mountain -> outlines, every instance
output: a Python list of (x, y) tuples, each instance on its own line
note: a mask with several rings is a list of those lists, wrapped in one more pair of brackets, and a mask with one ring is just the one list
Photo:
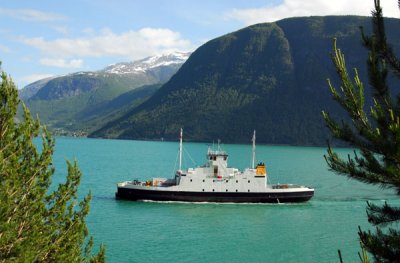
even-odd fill
[[(333, 100), (328, 87), (326, 79), (330, 77), (334, 84), (338, 84), (338, 79), (330, 58), (333, 46), (333, 38), (337, 38), (338, 45), (344, 52), (349, 69), (356, 67), (366, 86), (366, 50), (362, 47), (359, 26), (363, 26), (367, 33), (371, 32), (371, 18), (352, 16), (330, 16), (322, 17), (291, 18), (272, 23), (257, 24), (209, 41), (195, 51), (177, 73), (148, 100), (91, 134), (92, 137), (99, 137), (129, 139), (176, 139), (180, 126), (185, 129), (186, 140), (211, 141), (221, 138), (223, 142), (246, 143), (250, 141), (252, 130), (257, 130), (257, 142), (264, 143), (302, 145), (325, 145), (328, 132), (321, 117), (321, 111), (326, 110), (341, 118), (346, 118), (344, 113)], [(400, 23), (398, 19), (386, 19), (386, 28), (390, 43), (394, 43), (394, 49), (399, 50), (400, 37), (396, 33)]]
[(137, 61), (111, 65), (102, 70), (93, 72), (79, 72), (67, 75), (41, 80), (26, 86), (19, 94), (34, 115), (39, 115), (40, 120), (52, 128), (59, 128), (72, 131), (83, 130), (87, 132), (100, 127), (105, 123), (122, 114), (128, 109), (136, 106), (151, 95), (177, 71), (191, 53), (176, 53), (166, 55), (150, 57)]
[(179, 68), (188, 58), (191, 54), (189, 53), (174, 52), (174, 53), (158, 56), (148, 57), (144, 59), (132, 62), (126, 63), (120, 63), (109, 66), (102, 70), (102, 72), (106, 73), (123, 75), (128, 74), (139, 74), (146, 73), (152, 75), (156, 75), (160, 80), (160, 82), (166, 82)]
[(24, 87), (23, 89), (19, 90), (19, 97), (24, 101), (26, 101), (33, 96), (44, 86), (51, 80), (55, 78), (53, 77), (48, 77), (50, 78), (45, 78), (34, 82)]

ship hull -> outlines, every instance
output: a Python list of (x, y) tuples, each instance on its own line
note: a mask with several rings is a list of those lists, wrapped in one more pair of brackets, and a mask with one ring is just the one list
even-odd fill
[(142, 200), (163, 201), (197, 202), (207, 202), (230, 203), (290, 203), (305, 202), (312, 198), (314, 194), (314, 190), (307, 191), (301, 190), (303, 191), (271, 192), (200, 192), (178, 191), (153, 190), (147, 189), (137, 189), (118, 187), (116, 194), (117, 199), (133, 200), (134, 201)]

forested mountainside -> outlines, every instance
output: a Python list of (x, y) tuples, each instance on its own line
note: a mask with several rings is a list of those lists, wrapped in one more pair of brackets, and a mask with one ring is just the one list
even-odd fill
[(40, 80), (29, 85), (20, 91), (20, 96), (34, 115), (38, 115), (42, 122), (46, 124), (52, 129), (61, 129), (73, 132), (74, 131), (89, 132), (99, 128), (109, 121), (121, 116), (129, 110), (138, 105), (149, 97), (178, 70), (191, 53), (177, 53), (155, 56), (136, 61), (111, 65), (102, 70), (90, 72), (81, 72)]
[[(257, 130), (257, 142), (264, 143), (302, 145), (324, 145), (329, 136), (321, 116), (321, 111), (326, 110), (337, 116), (347, 118), (332, 99), (327, 83), (327, 77), (337, 84), (338, 80), (330, 56), (333, 46), (333, 39), (337, 37), (337, 44), (344, 52), (349, 69), (356, 67), (367, 88), (366, 67), (367, 53), (361, 45), (361, 36), (359, 27), (363, 26), (366, 32), (371, 32), (371, 19), (367, 17), (347, 16), (321, 17), (291, 18), (272, 23), (257, 24), (212, 40), (197, 49), (175, 75), (146, 101), (93, 133), (89, 136), (96, 137), (131, 139), (177, 139), (180, 126), (184, 128), (186, 140), (205, 141), (212, 141), (219, 138), (224, 142), (249, 142), (253, 130)], [(395, 33), (400, 21), (396, 19), (386, 19), (386, 30), (390, 42), (394, 44), (395, 50), (399, 50), (400, 36)]]

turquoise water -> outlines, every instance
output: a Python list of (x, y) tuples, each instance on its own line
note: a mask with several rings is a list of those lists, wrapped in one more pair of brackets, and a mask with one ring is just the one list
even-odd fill
[[(393, 191), (386, 190), (352, 181), (329, 172), (323, 158), (325, 148), (277, 146), (257, 146), (257, 161), (265, 161), (272, 183), (298, 183), (315, 187), (315, 197), (306, 204), (283, 204), (277, 205), (255, 204), (207, 204), (136, 202), (115, 200), (116, 183), (120, 181), (158, 177), (172, 177), (176, 168), (178, 142), (153, 142), (63, 138), (57, 138), (54, 162), (56, 169), (55, 182), (66, 176), (66, 159), (71, 160), (76, 159), (83, 174), (80, 190), (82, 195), (90, 190), (93, 196), (88, 225), (97, 245), (102, 241), (107, 246), (107, 262), (338, 262), (337, 250), (341, 249), (345, 262), (356, 262), (359, 248), (357, 237), (357, 227), (369, 228), (365, 213), (366, 200), (372, 200), (378, 204), (386, 200), (400, 205), (400, 201)], [(242, 169), (249, 166), (251, 161), (251, 145), (222, 145), (230, 155), (229, 164)], [(185, 143), (185, 149), (192, 156), (184, 158), (184, 162), (189, 167), (203, 164), (208, 145), (202, 143)], [(346, 154), (349, 150), (341, 148), (340, 153)]]

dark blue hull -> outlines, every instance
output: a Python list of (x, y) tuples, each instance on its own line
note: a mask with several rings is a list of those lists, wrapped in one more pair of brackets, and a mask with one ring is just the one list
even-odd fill
[(234, 203), (286, 203), (305, 202), (312, 198), (314, 194), (314, 190), (307, 191), (276, 193), (239, 192), (195, 192), (173, 191), (147, 190), (118, 187), (118, 191), (116, 193), (116, 198), (136, 201), (139, 200), (166, 201), (197, 202), (211, 202)]

